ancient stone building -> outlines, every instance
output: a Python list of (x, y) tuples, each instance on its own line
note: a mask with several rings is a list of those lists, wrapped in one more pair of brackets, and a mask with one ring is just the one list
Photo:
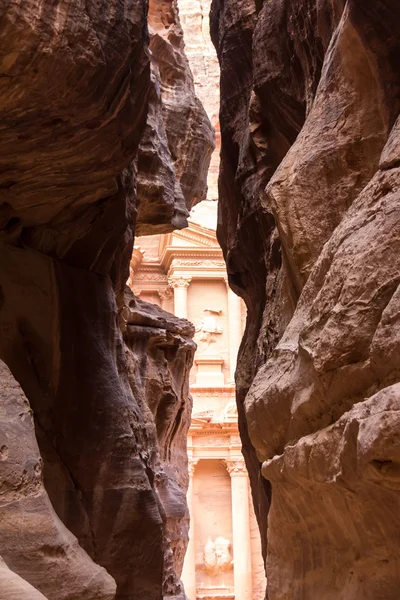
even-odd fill
[(188, 502), (191, 518), (188, 547), (182, 577), (189, 600), (213, 600), (222, 599), (263, 600), (265, 590), (265, 578), (260, 543), (238, 429), (234, 382), (237, 354), (245, 322), (245, 304), (229, 288), (222, 253), (215, 236), (216, 216), (216, 203), (211, 201), (195, 206), (187, 229), (163, 235), (138, 238), (133, 252), (129, 284), (135, 295), (148, 302), (152, 302), (194, 323), (197, 348), (190, 376), (190, 390), (193, 400), (192, 420), (188, 435), (189, 481)]

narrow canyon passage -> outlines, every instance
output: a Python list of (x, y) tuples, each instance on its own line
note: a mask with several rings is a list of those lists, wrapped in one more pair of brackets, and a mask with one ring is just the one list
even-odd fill
[(191, 424), (188, 433), (189, 486), (187, 498), (190, 520), (189, 540), (182, 573), (182, 579), (188, 599), (206, 598), (220, 599), (264, 600), (266, 584), (260, 537), (254, 512), (249, 482), (241, 449), (236, 406), (234, 379), (236, 360), (246, 321), (245, 303), (230, 289), (223, 254), (216, 237), (220, 141), (219, 128), (219, 67), (216, 52), (211, 40), (209, 19), (211, 0), (194, 1), (180, 0), (178, 4), (180, 20), (184, 34), (185, 50), (193, 76), (195, 91), (204, 107), (216, 134), (216, 146), (211, 158), (207, 181), (208, 186), (206, 199), (192, 209), (188, 228), (158, 235), (138, 236), (135, 240), (128, 284), (136, 297), (192, 322), (195, 327), (194, 340), (197, 346), (189, 379), (189, 390), (193, 400)]
[(400, 587), (400, 114), (400, 4), (395, 0), (73, 0), (3, 1), (0, 5), (0, 415), (0, 600), (398, 600)]

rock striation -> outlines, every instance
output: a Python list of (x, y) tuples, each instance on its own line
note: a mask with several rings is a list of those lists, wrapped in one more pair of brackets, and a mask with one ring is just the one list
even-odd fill
[(7, 367), (2, 361), (0, 365), (1, 401), (0, 405), (1, 415), (0, 442), (1, 461), (0, 466), (1, 545), (2, 555), (9, 566), (49, 597), (54, 596), (55, 590), (59, 599), (76, 598), (83, 593), (86, 598), (96, 600), (102, 598), (112, 600), (115, 596), (115, 582), (104, 569), (95, 564), (79, 545), (77, 540), (63, 524), (55, 513), (43, 483), (43, 463), (36, 439), (32, 411), (24, 394)]
[(195, 94), (194, 81), (184, 49), (183, 31), (179, 20), (176, 0), (150, 0), (148, 19), (150, 38), (149, 45), (152, 72), (151, 76), (149, 112), (138, 156), (138, 216), (136, 228), (136, 235), (162, 233), (186, 227), (190, 208), (207, 197), (207, 174), (211, 152), (214, 146), (214, 133), (202, 104)]
[(46, 600), (44, 596), (21, 578), (9, 569), (2, 559), (0, 559), (0, 591), (4, 600)]
[(0, 96), (3, 143), (0, 150), (0, 351), (1, 367), (0, 554), (10, 570), (0, 564), (0, 596), (57, 600), (135, 600), (184, 599), (184, 593), (179, 580), (187, 538), (188, 518), (184, 494), (187, 486), (185, 443), (191, 405), (186, 378), (195, 352), (190, 324), (135, 300), (125, 290), (135, 231), (147, 234), (184, 226), (188, 209), (206, 195), (206, 173), (214, 143), (212, 129), (194, 92), (193, 80), (184, 53), (175, 0), (155, 0), (151, 2), (120, 0), (73, 2), (62, 0), (37, 3), (6, 0), (0, 8)]
[(219, 80), (220, 76), (218, 59), (210, 36), (209, 15), (210, 17), (211, 0), (178, 0), (179, 14), (185, 41), (185, 53), (188, 59), (193, 75), (196, 93), (201, 101), (210, 119), (212, 125), (215, 129), (216, 139), (216, 146), (211, 158), (207, 179), (208, 189), (207, 199), (215, 202), (218, 198), (218, 183), (220, 144), (219, 117)]
[(324, 599), (397, 599), (400, 582), (398, 559), (400, 499), (399, 486), (400, 331), (399, 327), (400, 217), (400, 79), (397, 66), (400, 59), (400, 8), (395, 0), (318, 2), (314, 0), (212, 1), (211, 28), (221, 67), (221, 158), (218, 236), (224, 251), (231, 288), (244, 298), (248, 309), (246, 332), (240, 349), (236, 379), (241, 434), (266, 561), (269, 600)]

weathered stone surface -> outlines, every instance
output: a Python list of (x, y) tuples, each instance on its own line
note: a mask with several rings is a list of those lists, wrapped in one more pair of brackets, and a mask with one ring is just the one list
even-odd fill
[(269, 593), (272, 598), (286, 599), (301, 597), (306, 593), (313, 597), (331, 599), (342, 598), (385, 599), (397, 597), (399, 588), (400, 480), (400, 445), (397, 441), (400, 423), (400, 385), (396, 384), (380, 391), (368, 400), (357, 404), (334, 424), (318, 432), (302, 438), (295, 445), (287, 445), (283, 453), (264, 463), (262, 472), (272, 483), (273, 488), (268, 537), (268, 571), (274, 574), (269, 585)]
[(187, 218), (191, 207), (205, 198), (207, 193), (207, 172), (211, 154), (214, 147), (214, 134), (204, 109), (194, 92), (193, 78), (184, 51), (183, 34), (179, 20), (176, 0), (150, 0), (149, 7), (150, 50), (153, 75), (150, 88), (150, 102), (147, 122), (141, 143), (138, 159), (138, 179), (137, 184), (139, 205), (136, 231), (137, 235), (160, 233), (187, 226)]
[[(166, 61), (172, 55), (181, 68), (171, 68), (168, 94), (160, 58), (153, 47), (154, 67), (151, 75), (146, 0), (26, 2), (8, 0), (0, 7), (0, 88), (3, 143), (0, 152), (0, 355), (20, 384), (34, 413), (36, 435), (43, 463), (43, 486), (38, 475), (38, 484), (53, 530), (33, 539), (21, 532), (21, 544), (4, 536), (0, 521), (0, 552), (14, 572), (43, 592), (49, 600), (63, 597), (43, 558), (34, 573), (25, 573), (27, 557), (10, 562), (22, 543), (32, 548), (31, 565), (40, 559), (41, 547), (53, 546), (45, 538), (60, 535), (73, 555), (68, 567), (68, 551), (62, 550), (65, 575), (60, 575), (69, 600), (114, 597), (110, 587), (115, 579), (118, 600), (182, 598), (178, 576), (188, 528), (184, 501), (185, 479), (183, 451), (190, 403), (185, 378), (192, 354), (189, 329), (178, 322), (167, 336), (164, 324), (155, 335), (167, 337), (178, 357), (162, 363), (165, 382), (171, 366), (170, 387), (156, 389), (162, 396), (147, 398), (131, 378), (144, 379), (146, 368), (155, 373), (145, 343), (134, 345), (135, 357), (126, 345), (122, 333), (125, 283), (128, 277), (137, 209), (136, 188), (141, 186), (142, 225), (146, 233), (183, 224), (179, 216), (205, 195), (207, 165), (212, 147), (211, 128), (195, 96), (183, 49), (174, 1), (155, 0), (148, 15), (161, 14), (171, 38), (168, 42), (159, 34)], [(138, 155), (140, 143), (152, 149), (155, 167), (165, 171), (155, 175), (156, 182), (182, 192), (147, 210), (152, 195), (146, 190), (148, 171)], [(176, 392), (176, 402), (186, 417), (176, 425), (174, 436), (156, 432), (156, 418), (145, 404), (169, 404), (172, 387)], [(32, 432), (29, 445), (21, 447), (19, 469), (29, 452), (40, 458)], [(165, 431), (173, 429), (171, 421), (181, 413), (172, 409), (165, 414)], [(105, 582), (103, 592), (96, 578), (85, 584), (90, 568)], [(168, 458), (170, 442), (177, 448), (177, 458)], [(20, 518), (11, 518), (9, 524), (17, 526)], [(52, 514), (52, 506), (64, 525)]]
[(214, 201), (218, 199), (218, 182), (220, 145), (219, 116), (219, 79), (220, 75), (217, 55), (211, 40), (209, 19), (211, 0), (178, 0), (180, 21), (184, 32), (185, 48), (185, 53), (188, 59), (193, 76), (196, 93), (201, 101), (212, 124), (215, 129), (216, 139), (216, 146), (212, 155), (207, 179), (208, 187), (207, 198)]
[[(118, 189), (116, 179), (134, 158), (146, 117), (149, 74), (149, 63), (144, 42), (145, 2), (140, 0), (133, 7), (131, 2), (120, 0), (81, 3), (64, 1), (36, 3), (5, 0), (0, 10), (2, 36), (0, 44), (0, 54), (2, 58), (0, 92), (4, 142), (0, 151), (3, 228), (18, 223), (23, 226), (27, 244), (41, 225), (47, 230), (39, 238), (40, 248), (61, 257), (70, 252), (74, 241), (87, 235), (93, 219), (107, 209), (103, 199), (114, 196)], [(56, 234), (64, 223), (63, 236)]]
[(136, 298), (126, 289), (126, 304), (129, 308), (124, 336), (129, 349), (128, 360), (129, 379), (133, 392), (144, 415), (147, 426), (148, 464), (153, 473), (153, 483), (163, 523), (162, 532), (163, 543), (167, 549), (167, 558), (165, 562), (164, 585), (163, 593), (167, 597), (184, 595), (176, 575), (181, 573), (188, 537), (189, 517), (186, 504), (186, 494), (188, 482), (186, 440), (190, 422), (192, 404), (189, 394), (189, 372), (192, 365), (196, 346), (192, 339), (195, 327), (186, 320), (177, 318), (154, 305)]
[[(395, 431), (396, 410), (379, 409), (389, 395), (397, 403), (400, 374), (399, 287), (400, 194), (399, 139), (400, 79), (396, 65), (400, 57), (400, 8), (396, 2), (316, 2), (312, 0), (253, 2), (249, 0), (221, 2), (214, 0), (212, 7), (212, 32), (221, 65), (221, 119), (222, 153), (218, 234), (224, 250), (231, 285), (246, 301), (248, 308), (247, 328), (241, 348), (236, 376), (238, 406), (244, 452), (252, 483), (253, 496), (267, 558), (269, 600), (303, 598), (396, 599), (400, 582), (395, 557), (398, 553), (398, 490), (392, 482), (400, 443)], [(371, 433), (376, 439), (367, 467), (362, 458), (367, 441), (345, 427), (363, 429), (367, 409), (373, 414)], [(352, 465), (340, 476), (339, 460)]]
[(44, 596), (21, 578), (10, 570), (0, 557), (0, 589), (2, 600), (47, 600)]
[(49, 600), (71, 600), (80, 597), (95, 600), (112, 600), (115, 596), (116, 584), (105, 570), (94, 563), (79, 545), (77, 540), (65, 527), (55, 513), (43, 484), (42, 468), (43, 463), (35, 437), (34, 424), (31, 409), (21, 389), (12, 376), (8, 368), (0, 360), (0, 504), (1, 552), (9, 567), (46, 595)]

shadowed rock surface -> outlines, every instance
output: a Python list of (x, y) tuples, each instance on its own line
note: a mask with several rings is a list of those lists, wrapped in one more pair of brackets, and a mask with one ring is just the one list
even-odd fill
[[(7, 0), (0, 7), (0, 106), (3, 142), (0, 151), (0, 355), (24, 391), (23, 425), (13, 412), (2, 429), (16, 446), (0, 465), (5, 495), (13, 491), (13, 477), (23, 477), (18, 504), (2, 496), (7, 506), (0, 519), (0, 554), (15, 573), (41, 591), (48, 600), (89, 600), (184, 599), (179, 578), (189, 525), (184, 493), (187, 485), (185, 444), (191, 404), (186, 380), (193, 356), (192, 330), (188, 324), (163, 313), (152, 314), (153, 308), (124, 299), (137, 216), (141, 233), (149, 234), (184, 226), (187, 210), (206, 194), (206, 173), (213, 146), (213, 132), (195, 93), (185, 57), (175, 1), (157, 0), (151, 3), (148, 28), (146, 2), (125, 0), (24, 2)], [(28, 503), (32, 503), (32, 527), (22, 528)], [(1, 414), (16, 407), (2, 394)], [(33, 432), (29, 410), (33, 411), (36, 439)], [(40, 517), (40, 534), (33, 521)]]
[(9, 569), (1, 558), (0, 561), (0, 587), (1, 597), (5, 600), (46, 600), (44, 596), (25, 581)]
[(49, 598), (68, 599), (83, 597), (95, 600), (112, 600), (115, 596), (115, 583), (105, 570), (96, 565), (79, 545), (77, 540), (65, 527), (55, 513), (44, 486), (42, 473), (43, 463), (36, 440), (32, 412), (23, 392), (4, 363), (0, 361), (0, 413), (1, 417), (0, 440), (0, 501), (1, 515), (0, 519), (2, 555), (11, 569), (20, 574)]
[(138, 159), (138, 176), (137, 183), (139, 203), (136, 236), (159, 233), (186, 227), (190, 208), (205, 198), (207, 193), (207, 173), (214, 142), (214, 132), (199, 99), (195, 96), (193, 79), (184, 50), (183, 32), (179, 21), (176, 0), (150, 0), (148, 17), (152, 74), (151, 78), (149, 111), (145, 130), (142, 137)]
[(237, 397), (242, 441), (266, 558), (269, 600), (284, 600), (332, 598), (396, 600), (400, 584), (398, 539), (400, 495), (397, 479), (400, 451), (398, 427), (400, 364), (399, 294), (400, 250), (400, 131), (398, 117), (400, 106), (400, 8), (396, 0), (318, 2), (314, 0), (212, 1), (212, 34), (221, 65), (221, 130), (222, 144), (218, 235), (224, 251), (231, 287), (246, 300), (249, 315), (236, 371)]

